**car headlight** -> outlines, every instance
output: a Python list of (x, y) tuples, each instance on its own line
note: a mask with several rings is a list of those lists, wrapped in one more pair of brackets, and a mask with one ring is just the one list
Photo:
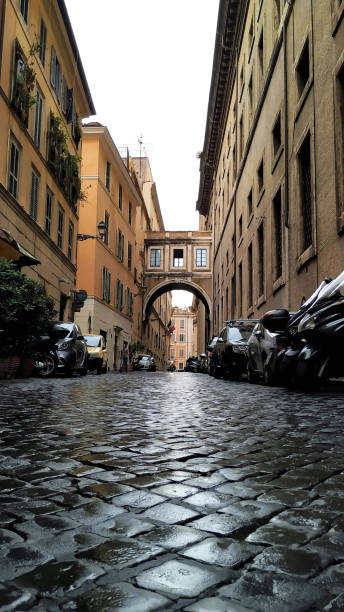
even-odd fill
[(65, 342), (63, 342), (59, 344), (58, 343), (57, 350), (68, 350), (69, 346), (69, 343)]

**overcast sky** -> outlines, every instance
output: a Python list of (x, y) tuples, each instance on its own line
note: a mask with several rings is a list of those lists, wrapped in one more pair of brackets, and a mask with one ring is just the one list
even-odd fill
[(148, 155), (157, 189), (166, 230), (198, 230), (198, 215), (195, 211), (199, 182), (199, 161), (196, 156), (203, 146), (219, 0), (176, 0), (172, 3), (164, 0), (67, 0), (66, 4), (97, 113), (96, 119), (107, 126), (117, 147), (128, 144), (132, 155), (138, 154), (138, 140), (142, 133), (143, 145), (142, 151)]

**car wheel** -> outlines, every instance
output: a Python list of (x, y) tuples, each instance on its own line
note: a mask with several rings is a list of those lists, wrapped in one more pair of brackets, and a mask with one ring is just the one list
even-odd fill
[(78, 372), (80, 376), (84, 376), (87, 375), (87, 367), (83, 367), (79, 369)]
[(54, 373), (55, 369), (55, 361), (54, 359), (51, 355), (47, 354), (43, 356), (43, 360), (42, 358), (43, 365), (42, 369), (38, 370), (38, 376), (43, 378), (51, 376)]

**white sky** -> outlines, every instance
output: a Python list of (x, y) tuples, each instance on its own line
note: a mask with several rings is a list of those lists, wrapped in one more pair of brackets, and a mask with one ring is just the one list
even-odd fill
[(198, 214), (195, 210), (199, 184), (199, 161), (195, 156), (203, 147), (219, 0), (176, 0), (172, 3), (164, 0), (66, 0), (66, 4), (97, 113), (96, 119), (107, 126), (117, 146), (128, 145), (133, 155), (138, 154), (138, 140), (141, 134), (156, 184), (166, 230), (198, 230)]

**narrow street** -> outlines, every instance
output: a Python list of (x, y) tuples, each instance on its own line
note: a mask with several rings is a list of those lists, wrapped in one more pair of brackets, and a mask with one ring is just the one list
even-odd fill
[(184, 610), (189, 611), (259, 611), (344, 610), (344, 462), (343, 445), (344, 408), (341, 390), (307, 395), (240, 382), (217, 381), (206, 375), (183, 373), (132, 373), (42, 380), (2, 381), (0, 405), (1, 448), (0, 611), (31, 610), (46, 612), (59, 610), (114, 611)]

